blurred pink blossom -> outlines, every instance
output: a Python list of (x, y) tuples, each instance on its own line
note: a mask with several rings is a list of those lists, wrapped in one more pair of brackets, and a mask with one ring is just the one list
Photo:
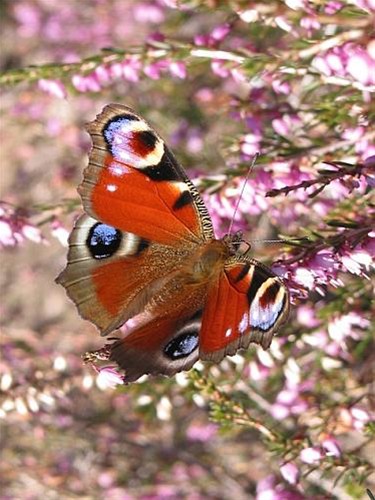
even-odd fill
[(293, 485), (297, 484), (298, 483), (300, 474), (298, 469), (294, 462), (286, 462), (280, 466), (280, 472), (284, 479), (289, 483)]
[(212, 423), (205, 425), (199, 425), (193, 424), (189, 426), (186, 432), (187, 438), (192, 441), (199, 441), (204, 442), (209, 441), (212, 437), (216, 435), (218, 430), (218, 426)]
[(53, 96), (60, 98), (66, 98), (67, 94), (67, 93), (66, 89), (63, 83), (59, 80), (42, 79), (38, 81), (38, 85), (40, 89)]
[(97, 378), (97, 384), (100, 388), (104, 390), (109, 388), (113, 389), (118, 385), (123, 385), (124, 381), (123, 382), (123, 377), (119, 372), (116, 366), (107, 366), (100, 369)]
[(369, 324), (369, 320), (354, 312), (350, 312), (350, 313), (338, 316), (332, 319), (328, 324), (328, 332), (330, 337), (336, 342), (343, 342), (347, 338), (360, 339), (360, 329), (364, 329), (368, 328)]
[(337, 441), (334, 437), (330, 436), (327, 436), (321, 443), (321, 445), (325, 451), (326, 455), (328, 456), (332, 456), (337, 458), (341, 456), (341, 450), (339, 445)]
[(324, 455), (320, 449), (321, 448), (313, 447), (309, 447), (301, 450), (300, 455), (301, 460), (305, 463), (310, 464), (314, 464), (320, 461), (324, 458)]
[(375, 12), (375, 0), (354, 0), (354, 3), (359, 7), (370, 12)]
[(187, 75), (186, 65), (183, 62), (179, 61), (173, 61), (169, 63), (169, 70), (172, 76), (176, 76), (176, 77), (181, 79), (185, 79)]
[(40, 230), (23, 216), (22, 216), (12, 207), (4, 203), (0, 202), (0, 247), (15, 246), (22, 243), (27, 239), (35, 243), (48, 243), (42, 235)]
[(357, 83), (361, 85), (361, 88), (370, 90), (374, 88), (375, 82), (375, 60), (368, 49), (349, 41), (348, 43), (333, 48), (324, 53), (317, 55), (312, 62), (313, 67), (326, 76), (334, 76), (344, 78)]

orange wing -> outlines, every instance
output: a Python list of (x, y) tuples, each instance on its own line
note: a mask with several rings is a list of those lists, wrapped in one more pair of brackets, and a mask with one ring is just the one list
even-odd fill
[(86, 212), (94, 218), (123, 231), (134, 233), (143, 238), (159, 243), (169, 245), (182, 244), (183, 240), (197, 243), (213, 237), (212, 224), (208, 213), (198, 192), (163, 141), (144, 120), (127, 107), (119, 104), (112, 104), (105, 107), (93, 122), (87, 126), (93, 141), (93, 147), (90, 157), (89, 165), (84, 173), (84, 180), (79, 189)]
[(260, 344), (266, 349), (270, 344), (274, 333), (287, 320), (289, 305), (289, 298), (287, 289), (282, 282), (270, 269), (255, 261), (250, 260), (242, 262), (234, 262), (227, 265), (217, 280), (210, 286), (203, 314), (200, 338), (200, 358), (204, 360), (220, 361), (225, 355), (233, 355), (239, 348), (247, 348), (251, 341)]
[(205, 285), (186, 286), (183, 279), (176, 276), (159, 291), (145, 308), (145, 312), (133, 319), (137, 323), (130, 332), (126, 333), (124, 338), (118, 340), (113, 344), (109, 346), (109, 359), (116, 362), (125, 372), (125, 382), (132, 382), (144, 374), (156, 374), (171, 375), (182, 370), (188, 370), (197, 361), (199, 354), (199, 336), (201, 312), (206, 295), (206, 289)]

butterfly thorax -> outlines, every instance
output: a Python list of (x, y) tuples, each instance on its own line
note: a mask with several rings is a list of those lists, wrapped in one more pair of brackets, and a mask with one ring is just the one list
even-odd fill
[(192, 254), (188, 257), (179, 274), (183, 279), (186, 284), (201, 284), (206, 283), (218, 275), (223, 268), (224, 263), (231, 255), (231, 250), (226, 241), (213, 239), (198, 246)]

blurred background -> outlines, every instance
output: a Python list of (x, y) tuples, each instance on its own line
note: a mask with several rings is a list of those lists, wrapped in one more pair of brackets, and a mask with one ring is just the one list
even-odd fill
[[(367, 498), (366, 487), (375, 491), (373, 434), (373, 308), (370, 276), (374, 253), (373, 198), (375, 155), (370, 106), (375, 84), (375, 46), (369, 35), (374, 5), (372, 1), (205, 2), (94, 0), (1, 0), (0, 5), (1, 29), (1, 190), (0, 194), (1, 300), (0, 422), (3, 460), (0, 465), (3, 499), (76, 498), (139, 499), (240, 499)], [(165, 139), (202, 192), (219, 236), (225, 233), (253, 154), (260, 149), (262, 155), (245, 189), (233, 229), (243, 229), (250, 240), (283, 236), (311, 237), (311, 246), (254, 246), (254, 257), (268, 264), (278, 260), (275, 270), (286, 278), (294, 303), (290, 322), (267, 352), (255, 346), (215, 366), (199, 363), (194, 371), (171, 378), (144, 378), (130, 386), (120, 386), (113, 368), (101, 370), (83, 364), (81, 355), (104, 345), (94, 326), (80, 318), (73, 304), (54, 280), (66, 263), (67, 237), (82, 206), (77, 191), (91, 142), (84, 128), (108, 102), (122, 102), (145, 116)], [(306, 181), (305, 189), (292, 188)]]

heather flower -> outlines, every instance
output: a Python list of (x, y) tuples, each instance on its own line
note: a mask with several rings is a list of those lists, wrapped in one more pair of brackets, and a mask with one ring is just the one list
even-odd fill
[(353, 0), (355, 4), (356, 5), (360, 8), (361, 8), (370, 12), (375, 12), (375, 0)]
[(42, 79), (38, 81), (38, 85), (40, 89), (53, 96), (60, 98), (66, 98), (67, 96), (67, 92), (65, 87), (63, 83), (59, 80)]
[(136, 21), (140, 23), (146, 23), (159, 24), (163, 22), (165, 18), (164, 10), (158, 5), (153, 2), (138, 2), (133, 8), (133, 14)]
[(25, 218), (17, 213), (17, 211), (10, 206), (0, 202), (0, 247), (15, 246), (22, 243), (27, 239), (35, 243), (46, 243), (46, 242), (39, 229)]
[(301, 19), (300, 23), (301, 27), (305, 29), (310, 37), (312, 34), (315, 30), (319, 30), (321, 26), (320, 22), (313, 16), (306, 16)]
[(282, 485), (276, 483), (276, 476), (269, 476), (259, 481), (258, 480), (256, 491), (256, 500), (303, 500), (305, 497), (297, 491), (293, 490), (289, 490)]
[(340, 1), (334, 0), (329, 0), (324, 6), (324, 11), (327, 15), (331, 15), (334, 14), (339, 11), (344, 7), (344, 3)]
[(191, 441), (195, 441), (206, 442), (213, 438), (217, 434), (218, 430), (218, 426), (212, 423), (205, 425), (201, 425), (193, 424), (189, 426), (186, 432), (187, 438)]
[(344, 268), (348, 270), (350, 273), (358, 275), (369, 279), (369, 276), (363, 271), (369, 271), (371, 267), (374, 268), (374, 256), (369, 253), (365, 250), (360, 248), (356, 248), (352, 250), (346, 249), (341, 249), (340, 253), (341, 255), (341, 262)]
[(51, 234), (59, 241), (62, 246), (66, 247), (68, 246), (68, 242), (69, 232), (62, 224), (59, 220), (55, 218), (55, 219), (52, 220), (51, 225)]
[(173, 61), (169, 63), (169, 71), (171, 75), (181, 79), (185, 79), (187, 75), (186, 66), (183, 62), (179, 61)]
[(143, 72), (144, 72), (146, 76), (153, 80), (157, 80), (160, 79), (163, 72), (168, 69), (169, 66), (167, 61), (161, 60), (148, 64), (143, 67)]
[(139, 75), (142, 68), (142, 65), (139, 59), (135, 56), (128, 56), (120, 63), (121, 71), (121, 76), (126, 80), (132, 82), (139, 82)]
[(108, 366), (100, 369), (97, 376), (96, 383), (100, 389), (105, 390), (109, 388), (113, 389), (118, 385), (124, 384), (122, 375), (120, 374), (115, 366)]
[(284, 479), (289, 483), (293, 485), (297, 484), (299, 480), (299, 471), (296, 465), (292, 462), (286, 462), (280, 466), (280, 472)]
[(301, 450), (300, 454), (300, 458), (304, 463), (311, 464), (315, 464), (321, 461), (324, 457), (324, 455), (319, 447), (309, 447)]
[(356, 407), (352, 407), (349, 412), (352, 418), (352, 424), (353, 428), (359, 431), (362, 430), (365, 425), (369, 422), (374, 419), (374, 416), (370, 417), (372, 416), (365, 410), (361, 408)]
[(272, 125), (276, 133), (283, 136), (295, 135), (299, 131), (301, 130), (301, 121), (298, 116), (287, 114), (289, 115), (284, 115), (280, 118), (275, 118), (277, 119), (272, 120)]
[(366, 329), (370, 325), (369, 321), (358, 314), (354, 312), (350, 312), (350, 313), (333, 318), (328, 324), (328, 333), (332, 340), (339, 343), (344, 341), (347, 338), (352, 338), (358, 340), (360, 337), (360, 329)]
[(101, 90), (101, 86), (98, 80), (96, 75), (94, 73), (86, 76), (78, 75), (73, 75), (72, 79), (72, 83), (75, 88), (80, 92), (98, 92)]
[(352, 43), (347, 43), (333, 48), (324, 53), (317, 55), (312, 62), (313, 67), (324, 75), (328, 77), (334, 76), (343, 79), (343, 83), (350, 83), (350, 81), (356, 82), (359, 87), (364, 89), (373, 90), (375, 83), (375, 59), (371, 56), (370, 52), (363, 47)]
[(285, 80), (284, 81), (277, 78), (272, 81), (272, 87), (274, 91), (278, 94), (289, 95), (291, 91), (291, 87), (289, 82)]
[(326, 436), (321, 443), (322, 448), (324, 449), (327, 456), (332, 456), (337, 458), (341, 456), (341, 450), (339, 445), (336, 439), (331, 436)]

